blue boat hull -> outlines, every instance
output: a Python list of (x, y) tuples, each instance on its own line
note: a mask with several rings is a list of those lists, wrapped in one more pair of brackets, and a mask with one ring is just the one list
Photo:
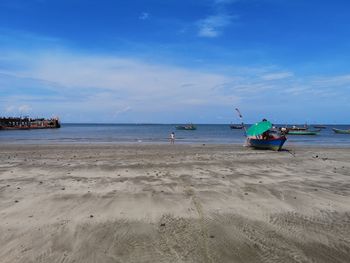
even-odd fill
[(286, 140), (287, 140), (286, 137), (278, 137), (280, 138), (266, 139), (260, 139), (248, 138), (248, 145), (254, 148), (261, 149), (268, 149), (277, 151), (281, 150), (282, 147)]

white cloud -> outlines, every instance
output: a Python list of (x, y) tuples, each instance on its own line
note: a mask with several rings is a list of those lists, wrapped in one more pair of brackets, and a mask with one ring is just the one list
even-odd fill
[(346, 75), (343, 75), (327, 77), (321, 77), (314, 80), (313, 81), (314, 84), (320, 86), (326, 86), (324, 87), (331, 86), (335, 86), (350, 85), (350, 74)]
[(114, 113), (114, 117), (118, 117), (118, 115), (131, 111), (133, 109), (129, 106), (126, 106), (122, 108), (121, 107), (117, 108)]
[[(32, 57), (28, 56), (22, 57), (21, 64), (26, 66), (14, 71), (10, 72), (11, 76), (3, 85), (11, 87), (15, 79), (30, 79), (32, 87), (38, 86), (38, 91), (34, 93), (32, 88), (27, 89), (18, 84), (13, 95), (1, 98), (3, 105), (16, 100), (22, 104), (35, 105), (35, 108), (50, 109), (50, 114), (63, 116), (62, 112), (82, 112), (86, 113), (84, 118), (94, 118), (94, 111), (109, 120), (117, 119), (128, 115), (139, 116), (159, 114), (166, 112), (193, 107), (220, 106), (231, 105), (239, 100), (239, 96), (227, 96), (216, 91), (213, 87), (232, 81), (232, 77), (222, 74), (203, 71), (154, 63), (146, 63), (140, 60), (106, 56), (78, 55), (66, 52), (50, 52)], [(53, 92), (43, 95), (41, 93), (41, 86)], [(21, 107), (22, 112), (30, 108)], [(47, 97), (44, 100), (37, 100), (43, 96)]]
[(294, 76), (295, 75), (291, 72), (276, 72), (272, 73), (269, 73), (261, 76), (262, 79), (265, 80), (279, 80), (289, 78)]
[(5, 107), (5, 112), (11, 114), (19, 114), (21, 115), (30, 113), (32, 109), (29, 105), (25, 105), (25, 104), (23, 105), (12, 105)]
[(6, 112), (11, 113), (15, 111), (15, 107), (12, 105), (5, 108), (5, 110)]
[[(229, 79), (229, 78), (223, 75), (203, 72), (188, 69), (157, 64), (150, 64), (140, 61), (132, 59), (122, 59), (113, 57), (93, 56), (79, 56), (61, 53), (56, 56), (47, 55), (37, 58), (36, 62), (32, 64), (28, 70), (19, 72), (22, 76), (39, 79), (54, 83), (67, 89), (71, 89), (88, 90), (92, 88), (106, 92), (119, 92), (120, 96), (125, 96), (134, 98), (148, 96), (152, 94), (153, 98), (161, 97), (165, 95), (181, 96), (192, 92), (196, 89), (202, 93), (209, 91), (211, 87)], [(184, 83), (193, 83), (191, 89), (182, 86)]]
[(200, 20), (197, 22), (198, 30), (198, 36), (203, 37), (207, 37), (211, 38), (219, 36), (221, 33), (223, 28), (229, 25), (234, 18), (236, 18), (235, 16), (231, 16), (223, 14), (218, 14), (220, 15), (208, 16), (207, 18)]
[(150, 14), (146, 12), (145, 12), (141, 13), (141, 15), (139, 17), (140, 20), (146, 20), (150, 18)]
[[(34, 116), (48, 116), (57, 115), (66, 121), (99, 122), (173, 122), (180, 119), (185, 121), (189, 112), (193, 116), (206, 116), (210, 110), (220, 115), (235, 105), (248, 105), (258, 111), (266, 107), (267, 98), (276, 102), (267, 107), (272, 111), (280, 108), (278, 102), (282, 103), (285, 110), (295, 107), (295, 101), (311, 103), (316, 98), (323, 100), (323, 104), (332, 101), (335, 97), (339, 97), (338, 101), (344, 101), (348, 97), (347, 92), (350, 75), (334, 76), (328, 78), (295, 76), (291, 71), (271, 67), (251, 68), (231, 68), (223, 67), (221, 71), (219, 65), (214, 72), (191, 68), (173, 66), (156, 63), (148, 63), (132, 58), (123, 58), (111, 56), (91, 55), (55, 51), (57, 52), (36, 53), (35, 57), (28, 54), (21, 56), (17, 54), (12, 59), (14, 63), (18, 61), (21, 66), (17, 69), (12, 68), (7, 70), (11, 77), (7, 78), (0, 74), (0, 110), (7, 114), (15, 115), (29, 113)], [(12, 57), (9, 52), (8, 59)]]
[(233, 20), (239, 17), (236, 15), (229, 15), (227, 11), (227, 6), (231, 4), (237, 0), (213, 0), (212, 5), (213, 3), (214, 14), (206, 17), (197, 21), (196, 24), (198, 28), (198, 36), (202, 37), (213, 38), (220, 36), (223, 32), (223, 29), (231, 24)]
[(219, 32), (215, 29), (213, 27), (205, 26), (201, 26), (199, 30), (198, 35), (202, 37), (207, 37), (211, 38), (211, 37), (213, 38), (218, 36), (219, 34)]
[(21, 105), (18, 107), (18, 111), (24, 113), (28, 113), (33, 109), (28, 105)]

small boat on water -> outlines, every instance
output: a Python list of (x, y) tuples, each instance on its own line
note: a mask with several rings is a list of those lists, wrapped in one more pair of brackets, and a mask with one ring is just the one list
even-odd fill
[(230, 127), (232, 129), (242, 129), (245, 127), (242, 125), (237, 125), (231, 124)]
[(346, 130), (339, 129), (333, 128), (332, 129), (333, 131), (338, 134), (350, 134), (350, 129)]
[(296, 131), (303, 131), (308, 130), (308, 126), (306, 125), (303, 127), (299, 127), (294, 125), (290, 128), (288, 127), (289, 130)]
[(53, 129), (60, 128), (61, 126), (59, 119), (57, 117), (49, 119), (41, 118), (18, 117), (0, 117), (0, 130), (20, 130), (41, 129)]
[(314, 131), (308, 130), (290, 130), (286, 133), (289, 135), (319, 135), (317, 134), (321, 131), (319, 130), (312, 130)]
[(189, 125), (181, 125), (174, 127), (178, 130), (196, 130), (197, 128), (196, 126), (192, 124), (187, 124)]

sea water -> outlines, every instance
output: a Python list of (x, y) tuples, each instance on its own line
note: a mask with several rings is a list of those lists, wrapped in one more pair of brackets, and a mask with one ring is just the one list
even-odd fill
[[(120, 143), (138, 143), (142, 144), (151, 143), (158, 143), (162, 144), (169, 143), (170, 132), (175, 132), (176, 138), (176, 143), (184, 144), (188, 143), (193, 144), (234, 144), (243, 145), (245, 140), (244, 134), (244, 130), (232, 130), (228, 124), (206, 124), (196, 125), (198, 130), (175, 130), (176, 124), (63, 124), (61, 128), (57, 129), (23, 130), (0, 130), (0, 143), (41, 144), (92, 143), (96, 144), (103, 143), (111, 144)], [(331, 128), (349, 129), (350, 125), (327, 125), (327, 128), (320, 131), (319, 135), (312, 136), (290, 135), (285, 145), (310, 145), (350, 147), (350, 134), (335, 134)]]

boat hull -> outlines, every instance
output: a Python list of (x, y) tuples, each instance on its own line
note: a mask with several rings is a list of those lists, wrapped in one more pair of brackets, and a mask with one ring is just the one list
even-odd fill
[(19, 117), (12, 117), (8, 118), (4, 117), (0, 117), (0, 130), (21, 130), (42, 129), (51, 129), (60, 128), (61, 126), (60, 122), (58, 118), (46, 119), (42, 118), (38, 119), (34, 119), (26, 117), (25, 118)]
[(175, 128), (178, 130), (195, 130), (198, 129), (194, 126), (176, 126)]
[(350, 134), (350, 129), (348, 130), (343, 130), (334, 128), (332, 129), (335, 133), (340, 134)]
[(288, 130), (295, 131), (305, 131), (309, 128), (307, 127), (292, 127), (287, 129), (290, 129)]
[(266, 139), (260, 139), (248, 138), (248, 145), (251, 147), (258, 149), (265, 149), (278, 151), (281, 150), (282, 147), (287, 139), (286, 137), (278, 137), (280, 138)]
[(321, 131), (318, 130), (316, 131), (288, 131), (287, 135), (288, 134), (289, 135), (319, 135), (317, 134)]
[(230, 125), (230, 128), (233, 129), (242, 129), (245, 127), (238, 125)]

